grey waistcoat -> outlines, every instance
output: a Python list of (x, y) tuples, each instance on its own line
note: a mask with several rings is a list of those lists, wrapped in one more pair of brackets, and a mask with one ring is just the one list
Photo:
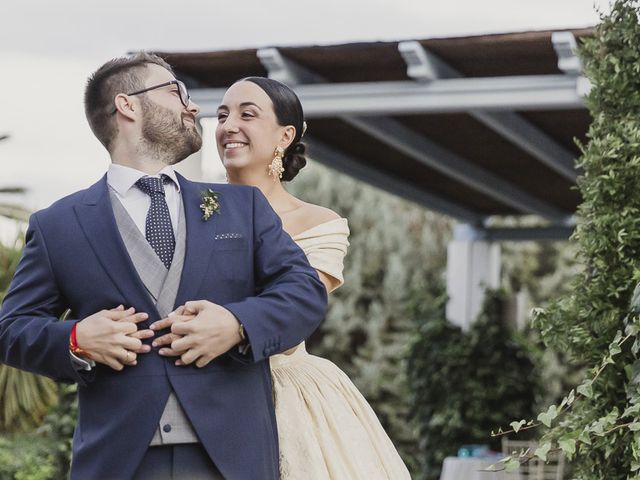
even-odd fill
[[(166, 317), (173, 309), (175, 299), (177, 295), (184, 262), (186, 235), (186, 227), (182, 202), (179, 209), (179, 217), (174, 255), (169, 271), (165, 266), (140, 231), (114, 192), (110, 188), (110, 196), (117, 225), (122, 238), (131, 260), (157, 309), (161, 317)], [(171, 392), (155, 433), (150, 445), (159, 445), (200, 442), (195, 433), (175, 394)], [(151, 351), (151, 355), (158, 354)]]

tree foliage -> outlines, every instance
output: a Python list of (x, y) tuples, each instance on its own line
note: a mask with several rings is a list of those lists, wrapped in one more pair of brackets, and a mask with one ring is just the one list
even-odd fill
[[(0, 478), (23, 480), (47, 480), (67, 477), (70, 459), (70, 446), (75, 420), (75, 392), (70, 394), (67, 390), (76, 388), (71, 386), (59, 386), (48, 378), (19, 370), (0, 364), (0, 434)], [(5, 296), (21, 255), (23, 246), (21, 241), (12, 246), (0, 245), (0, 300)]]
[(0, 436), (0, 479), (25, 480), (55, 480), (68, 478), (70, 469), (72, 435), (76, 421), (77, 398), (75, 385), (59, 384), (57, 388), (58, 403), (46, 416), (42, 425), (36, 429), (26, 432), (16, 433)]
[[(13, 220), (24, 222), (28, 220), (30, 214), (29, 210), (13, 202), (8, 202), (10, 203), (0, 201), (0, 217), (4, 217)], [(24, 194), (27, 190), (22, 187), (0, 187), (0, 197)]]
[(490, 432), (511, 419), (532, 416), (540, 388), (538, 370), (524, 340), (513, 335), (506, 319), (505, 311), (507, 294), (503, 291), (488, 291), (479, 317), (467, 332), (447, 321), (445, 315), (446, 296), (441, 292), (426, 293), (424, 289), (416, 291), (414, 304), (417, 334), (409, 356), (410, 383), (415, 397), (414, 411), (420, 428), (420, 448), (421, 470), (419, 478), (434, 480), (439, 478), (441, 466), (446, 456), (454, 456), (463, 444), (489, 444), (495, 451), (500, 449), (499, 439), (491, 441)]
[(588, 144), (580, 145), (582, 154), (578, 165), (584, 170), (578, 182), (583, 201), (578, 210), (578, 226), (573, 237), (585, 269), (575, 279), (569, 292), (546, 309), (537, 310), (536, 323), (548, 345), (564, 353), (575, 363), (589, 366), (583, 382), (557, 405), (552, 405), (538, 416), (536, 424), (541, 424), (542, 444), (537, 456), (544, 458), (552, 449), (560, 449), (572, 460), (575, 478), (580, 480), (640, 478), (640, 398), (639, 321), (640, 301), (633, 297), (634, 286), (640, 279), (640, 90), (640, 33), (637, 1), (616, 0), (609, 15), (603, 15), (593, 37), (585, 40), (580, 49), (586, 73), (593, 86), (586, 100), (593, 120), (588, 133)]
[[(0, 363), (0, 432), (23, 432), (28, 431), (40, 425), (45, 415), (57, 400), (56, 384), (48, 378), (15, 369)], [(17, 243), (14, 247), (8, 247), (0, 244), (0, 301), (5, 295), (22, 252), (22, 243)]]

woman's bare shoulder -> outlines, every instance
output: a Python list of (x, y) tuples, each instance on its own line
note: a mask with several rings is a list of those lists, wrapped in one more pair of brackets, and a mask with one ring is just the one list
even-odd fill
[(301, 212), (300, 214), (309, 218), (310, 223), (317, 225), (333, 220), (341, 218), (338, 214), (329, 208), (305, 202), (301, 208)]
[(313, 204), (302, 202), (299, 208), (294, 211), (287, 214), (286, 223), (288, 226), (287, 230), (291, 232), (297, 233), (305, 231), (322, 224), (341, 218), (336, 212), (328, 208)]

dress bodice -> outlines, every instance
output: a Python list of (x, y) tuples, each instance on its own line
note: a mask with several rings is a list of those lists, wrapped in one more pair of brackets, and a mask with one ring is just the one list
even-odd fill
[(344, 283), (343, 272), (344, 265), (343, 261), (349, 245), (348, 238), (350, 232), (346, 218), (338, 218), (318, 225), (295, 235), (292, 238), (300, 247), (304, 252), (311, 266), (336, 280), (332, 290), (334, 290)]
[[(350, 232), (346, 218), (338, 218), (318, 225), (297, 234), (292, 237), (304, 252), (311, 266), (329, 276), (333, 279), (331, 292), (344, 283), (343, 270), (344, 266), (343, 261), (349, 245), (348, 238)], [(275, 355), (270, 358), (271, 368), (278, 368), (295, 360), (301, 355), (306, 354), (305, 343), (302, 343), (281, 354)]]

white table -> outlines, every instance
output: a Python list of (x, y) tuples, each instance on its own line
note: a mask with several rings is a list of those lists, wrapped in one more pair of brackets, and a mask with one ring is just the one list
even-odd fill
[(498, 462), (498, 459), (487, 459), (456, 457), (447, 457), (444, 461), (440, 480), (510, 480), (519, 478), (519, 474), (507, 474), (503, 471), (499, 472), (490, 472), (480, 471)]

